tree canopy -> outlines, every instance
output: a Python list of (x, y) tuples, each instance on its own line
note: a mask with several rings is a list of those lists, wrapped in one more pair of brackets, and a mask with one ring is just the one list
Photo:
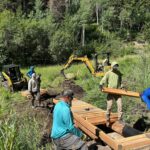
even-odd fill
[(128, 53), (121, 47), (122, 43), (135, 40), (146, 41), (150, 40), (150, 0), (86, 0), (42, 0), (35, 0), (31, 1), (27, 0), (3, 0), (0, 4), (0, 64), (17, 63), (22, 65), (41, 64), (61, 63), (67, 59), (74, 49), (77, 49), (81, 51), (85, 51), (90, 53), (96, 51), (109, 50), (118, 50), (113, 53), (119, 56)]

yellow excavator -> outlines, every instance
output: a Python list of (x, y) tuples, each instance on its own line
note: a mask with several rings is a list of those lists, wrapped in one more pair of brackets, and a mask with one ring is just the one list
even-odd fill
[(70, 67), (73, 62), (83, 62), (86, 66), (92, 75), (96, 77), (100, 77), (104, 76), (104, 75), (106, 72), (107, 71), (111, 68), (110, 59), (110, 54), (112, 53), (108, 52), (103, 52), (102, 55), (106, 55), (106, 59), (104, 59), (104, 60), (100, 65), (98, 62), (98, 55), (101, 55), (99, 54), (94, 54), (94, 58), (95, 66), (94, 68), (93, 65), (87, 56), (78, 56), (74, 54), (71, 55), (61, 71), (61, 74), (66, 78), (67, 78), (64, 72), (64, 70)]
[(11, 64), (9, 65), (4, 65), (2, 68), (2, 72), (0, 74), (0, 79), (1, 85), (13, 92), (13, 91), (23, 89), (27, 89), (27, 80), (24, 76), (23, 78), (23, 74), (21, 73), (19, 65)]

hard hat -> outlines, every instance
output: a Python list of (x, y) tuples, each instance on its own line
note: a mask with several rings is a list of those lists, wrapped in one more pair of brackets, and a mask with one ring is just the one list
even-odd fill
[(117, 62), (112, 62), (111, 65), (111, 67), (114, 67), (116, 65), (120, 66), (119, 65)]

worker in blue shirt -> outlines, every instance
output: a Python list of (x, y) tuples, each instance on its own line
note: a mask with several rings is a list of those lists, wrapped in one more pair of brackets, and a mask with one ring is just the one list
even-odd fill
[(35, 73), (34, 66), (31, 66), (28, 72), (27, 71), (27, 76), (30, 78), (32, 78), (32, 74)]
[(143, 102), (146, 103), (148, 110), (150, 110), (150, 88), (148, 88), (144, 90), (141, 94), (142, 95), (140, 95)]
[(74, 95), (72, 90), (67, 90), (63, 92), (61, 100), (56, 104), (53, 113), (53, 121), (51, 133), (51, 137), (53, 140), (53, 141), (57, 148), (57, 150), (64, 149), (68, 150), (70, 149), (74, 149), (74, 150), (78, 149), (83, 150), (88, 150), (87, 144), (83, 141), (81, 140), (82, 132), (78, 129), (76, 124), (74, 124), (73, 120), (73, 116), (71, 110), (71, 103), (73, 99), (73, 95)]

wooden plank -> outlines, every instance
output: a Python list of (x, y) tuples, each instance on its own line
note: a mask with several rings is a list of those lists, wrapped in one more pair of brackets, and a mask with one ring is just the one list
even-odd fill
[(129, 141), (126, 143), (122, 144), (123, 150), (128, 150), (132, 148), (137, 148), (142, 146), (146, 146), (149, 145), (150, 147), (150, 139), (146, 138), (141, 138), (143, 139), (138, 139), (133, 141)]
[(72, 109), (76, 109), (74, 110), (79, 109), (90, 109), (88, 110), (93, 109), (94, 109), (94, 108), (87, 105), (83, 105), (79, 106), (72, 106)]
[[(100, 119), (102, 118), (98, 119), (87, 119), (87, 121), (94, 125), (97, 125), (106, 124), (106, 119)], [(112, 119), (110, 119), (110, 123), (114, 123), (117, 119), (118, 118), (114, 119), (116, 118)]]
[(132, 150), (150, 150), (150, 145), (146, 145), (148, 146), (141, 146), (136, 148), (132, 148)]
[(117, 142), (124, 143), (125, 143), (129, 141), (133, 141), (138, 139), (145, 138), (147, 136), (144, 134), (140, 134), (142, 135), (138, 135), (130, 137), (129, 137), (122, 139), (121, 139)]
[(123, 130), (124, 126), (123, 124), (122, 124), (117, 121), (111, 125), (111, 129), (122, 135)]
[(95, 140), (99, 138), (98, 137), (85, 127), (76, 120), (76, 122), (79, 128), (90, 137)]
[(75, 113), (81, 116), (89, 116), (87, 115), (92, 116), (105, 116), (105, 113), (104, 112), (100, 112), (96, 111), (98, 112), (93, 112), (81, 113), (77, 112), (79, 113)]
[(84, 109), (85, 110), (81, 109), (77, 109), (79, 110), (73, 109), (72, 110), (72, 111), (78, 114), (79, 112), (79, 114), (82, 113), (82, 114), (85, 113), (86, 114), (88, 112), (92, 113), (95, 112), (104, 112), (106, 111), (101, 111), (97, 108), (92, 108), (94, 109), (91, 109), (88, 111)]
[[(82, 114), (78, 116), (89, 118), (87, 119), (91, 119), (104, 118), (105, 119), (106, 118), (104, 114), (95, 115), (93, 114), (89, 115), (91, 114), (88, 115), (84, 114), (83, 116)], [(118, 118), (118, 115), (111, 115), (110, 118)]]
[(113, 94), (126, 96), (135, 97), (139, 98), (140, 97), (140, 93), (131, 91), (127, 91), (122, 89), (120, 89), (106, 88), (104, 87), (102, 90), (102, 92), (107, 93)]
[(114, 140), (101, 130), (87, 121), (83, 119), (83, 118), (79, 116), (74, 113), (73, 115), (76, 121), (77, 121), (83, 126), (89, 130), (98, 137), (102, 139), (100, 140), (102, 140), (111, 147), (116, 150), (118, 150), (118, 146), (119, 146), (117, 142), (114, 141), (116, 140)]
[(116, 140), (117, 139), (124, 139), (124, 137), (119, 134), (115, 132), (110, 132), (112, 133), (108, 133), (107, 135)]

